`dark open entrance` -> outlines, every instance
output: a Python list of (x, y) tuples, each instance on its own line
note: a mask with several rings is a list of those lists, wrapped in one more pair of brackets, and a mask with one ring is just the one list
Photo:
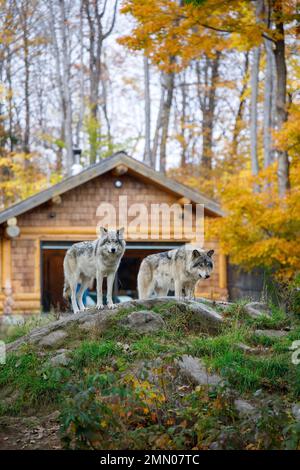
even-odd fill
[[(62, 295), (64, 281), (63, 266), (63, 261), (66, 251), (74, 242), (43, 242), (41, 246), (42, 252), (42, 300), (43, 310), (47, 312), (52, 309), (59, 310), (64, 310), (68, 307)], [(157, 253), (175, 248), (181, 245), (180, 243), (154, 243), (148, 242), (144, 243), (128, 242), (126, 246), (126, 251), (120, 265), (115, 282), (114, 291), (115, 301), (121, 302), (132, 298), (137, 298), (137, 275), (142, 259), (152, 253)], [(90, 293), (91, 297), (95, 300), (95, 284)], [(106, 285), (104, 285), (104, 293), (106, 289)]]

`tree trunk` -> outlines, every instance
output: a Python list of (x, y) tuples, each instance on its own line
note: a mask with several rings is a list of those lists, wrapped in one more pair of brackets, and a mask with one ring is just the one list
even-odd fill
[(160, 133), (162, 124), (162, 120), (163, 108), (165, 96), (165, 91), (164, 87), (161, 87), (161, 94), (159, 108), (157, 116), (155, 133), (154, 135), (152, 152), (153, 164), (155, 169), (160, 167), (160, 164), (158, 152), (160, 137)]
[[(287, 86), (287, 71), (285, 57), (285, 42), (284, 25), (282, 20), (277, 20), (276, 25), (277, 38), (275, 44), (275, 50), (274, 50), (276, 69), (277, 82), (276, 97), (277, 125), (278, 130), (281, 130), (288, 117), (286, 96), (287, 92), (286, 88)], [(284, 196), (290, 187), (289, 170), (289, 161), (287, 152), (277, 148), (278, 162), (278, 187), (280, 196)], [(282, 1), (276, 1), (276, 12), (280, 17), (282, 14)]]
[(79, 107), (78, 118), (76, 126), (76, 147), (80, 149), (80, 135), (82, 128), (84, 116), (85, 100), (84, 72), (84, 59), (83, 55), (84, 51), (83, 38), (83, 7), (81, 4), (80, 11), (80, 28), (79, 33), (80, 37), (79, 41), (80, 45), (80, 76), (79, 81), (80, 79), (79, 90), (80, 88), (79, 97), (80, 102)]
[[(89, 68), (90, 90), (89, 102), (92, 119), (96, 122), (99, 118), (98, 114), (99, 102), (99, 85), (101, 78), (101, 58), (104, 40), (111, 34), (114, 27), (116, 18), (117, 10), (118, 0), (115, 1), (110, 25), (106, 32), (103, 31), (103, 20), (106, 10), (107, 4), (107, 0), (102, 3), (102, 11), (99, 10), (99, 2), (96, 0), (92, 2), (88, 0), (82, 0), (82, 4), (87, 18), (89, 29)], [(97, 152), (95, 145), (90, 145), (90, 163), (92, 164), (96, 162)], [(105, 118), (109, 133), (110, 129), (106, 105), (103, 108)]]
[(232, 138), (232, 151), (234, 160), (238, 152), (238, 138), (241, 124), (243, 119), (243, 115), (245, 104), (245, 94), (248, 84), (249, 59), (249, 54), (247, 51), (245, 54), (245, 60), (243, 77), (243, 81), (242, 88), (240, 94), (238, 110), (236, 115)]
[(162, 129), (160, 145), (160, 171), (165, 173), (166, 169), (166, 151), (168, 134), (170, 117), (174, 87), (174, 73), (173, 72), (169, 73), (163, 73), (163, 81), (162, 85), (166, 90), (166, 98), (163, 104), (162, 117)]
[(66, 27), (67, 29), (67, 21), (65, 8), (65, 4), (64, 0), (59, 0), (60, 8), (60, 29), (63, 52), (62, 57), (63, 57), (62, 62), (63, 62), (62, 66), (63, 70), (62, 79), (63, 91), (65, 107), (65, 137), (66, 151), (67, 173), (69, 176), (71, 173), (71, 169), (73, 162), (73, 152), (72, 119), (72, 108), (70, 91), (69, 87), (70, 77), (70, 53), (68, 45), (67, 34)]
[(216, 57), (213, 59), (206, 58), (205, 82), (204, 103), (204, 109), (202, 109), (203, 117), (202, 127), (203, 141), (202, 156), (201, 165), (204, 170), (212, 170), (212, 160), (213, 154), (212, 150), (213, 144), (213, 130), (214, 118), (216, 95), (216, 88), (218, 77), (218, 73), (220, 57), (220, 52), (217, 52)]
[(253, 49), (252, 57), (251, 78), (251, 98), (250, 121), (250, 140), (251, 162), (252, 175), (257, 175), (259, 171), (259, 167), (257, 147), (257, 108), (258, 96), (259, 74), (260, 53), (260, 49), (261, 48), (257, 47)]
[[(61, 103), (61, 111), (62, 115), (61, 132), (60, 134), (65, 145), (66, 153), (66, 166), (65, 164), (66, 175), (70, 175), (73, 162), (72, 145), (70, 141), (72, 138), (72, 128), (68, 133), (67, 124), (67, 103), (66, 90), (69, 95), (69, 88), (68, 90), (69, 82), (68, 73), (66, 69), (66, 64), (62, 65), (62, 62), (60, 50), (55, 24), (56, 24), (56, 15), (54, 11), (53, 1), (49, 0), (48, 4), (50, 13), (49, 24), (51, 35), (56, 71), (56, 75)], [(60, 8), (59, 23), (61, 34), (61, 38), (63, 38), (65, 26), (64, 2), (60, 0)], [(58, 154), (57, 169), (61, 168), (61, 149), (59, 149)], [(64, 55), (67, 54), (67, 50), (64, 50)], [(66, 57), (63, 61), (67, 61)], [(63, 76), (67, 73), (67, 77)]]
[[(30, 152), (30, 92), (29, 90), (30, 72), (29, 43), (27, 17), (27, 5), (25, 5), (22, 12), (23, 14), (23, 41), (24, 63), (25, 74), (24, 81), (24, 85), (25, 107), (25, 127), (23, 143), (23, 150), (26, 154)], [(25, 167), (27, 163), (25, 159)]]
[(144, 162), (149, 166), (153, 167), (153, 163), (151, 151), (151, 112), (150, 89), (149, 65), (149, 58), (145, 54), (143, 58), (144, 70), (144, 88), (145, 110), (145, 139), (144, 158)]
[(274, 60), (272, 43), (268, 39), (264, 39), (264, 43), (266, 54), (265, 81), (264, 79), (264, 107), (263, 130), (264, 159), (264, 167), (267, 168), (271, 164), (273, 159), (272, 156), (271, 130), (272, 128), (272, 108), (273, 86), (273, 64)]
[(187, 115), (186, 117), (186, 113), (187, 104), (186, 83), (186, 79), (185, 72), (183, 72), (182, 83), (181, 81), (180, 87), (181, 93), (182, 109), (180, 115), (180, 126), (181, 148), (181, 166), (183, 169), (186, 165), (187, 161), (187, 148), (185, 132)]
[(107, 72), (107, 68), (105, 63), (103, 63), (102, 66), (101, 76), (100, 77), (102, 89), (102, 94), (101, 107), (104, 117), (106, 125), (108, 148), (109, 151), (112, 151), (113, 145), (111, 131), (111, 126), (108, 113), (108, 99), (107, 86), (108, 80), (104, 75), (104, 71)]

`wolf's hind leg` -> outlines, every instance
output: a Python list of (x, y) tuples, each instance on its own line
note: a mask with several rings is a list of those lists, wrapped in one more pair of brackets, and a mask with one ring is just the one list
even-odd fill
[(88, 286), (90, 282), (90, 280), (89, 278), (82, 275), (81, 278), (81, 285), (77, 295), (78, 299), (78, 302), (80, 310), (85, 310), (85, 307), (83, 303), (83, 295)]
[(137, 280), (138, 294), (139, 299), (145, 299), (150, 297), (154, 289), (153, 279), (152, 276), (152, 272), (149, 265), (147, 261), (144, 260), (141, 265), (139, 271)]
[(169, 289), (167, 288), (160, 288), (156, 287), (155, 289), (155, 293), (157, 297), (163, 297), (167, 296)]
[(73, 279), (71, 283), (70, 281), (71, 297), (72, 306), (74, 314), (78, 313), (79, 311), (78, 305), (77, 304), (76, 295), (77, 283), (77, 279), (75, 282)]

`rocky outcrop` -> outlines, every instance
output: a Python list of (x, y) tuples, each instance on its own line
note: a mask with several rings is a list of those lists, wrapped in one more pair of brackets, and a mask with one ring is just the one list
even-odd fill
[(165, 322), (161, 315), (148, 311), (153, 307), (165, 305), (167, 310), (169, 304), (173, 306), (178, 306), (178, 311), (183, 315), (188, 314), (194, 316), (195, 320), (202, 330), (206, 332), (215, 332), (219, 330), (223, 324), (223, 317), (216, 310), (202, 302), (186, 300), (177, 300), (171, 297), (162, 297), (159, 298), (136, 300), (119, 304), (115, 309), (111, 310), (106, 308), (99, 310), (93, 307), (77, 314), (66, 314), (58, 320), (41, 327), (35, 328), (28, 334), (7, 345), (7, 352), (16, 351), (23, 344), (30, 344), (37, 345), (44, 348), (50, 348), (61, 347), (63, 342), (68, 338), (70, 329), (77, 328), (79, 336), (95, 328), (99, 331), (104, 330), (110, 325), (110, 320), (118, 315), (121, 310), (137, 308), (136, 312), (130, 312), (124, 320), (124, 327), (132, 328), (143, 333), (159, 330), (165, 326)]

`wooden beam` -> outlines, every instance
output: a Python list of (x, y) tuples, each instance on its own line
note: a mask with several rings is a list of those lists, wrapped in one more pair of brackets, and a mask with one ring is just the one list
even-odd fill
[(41, 285), (41, 269), (40, 250), (40, 240), (36, 239), (34, 243), (35, 243), (34, 266), (34, 291), (40, 295)]
[(62, 197), (59, 195), (54, 195), (51, 200), (52, 204), (56, 205), (60, 205), (62, 202)]
[(181, 198), (176, 201), (181, 205), (190, 204), (191, 204), (192, 200), (191, 202), (191, 199), (185, 197), (181, 197)]
[(40, 294), (36, 292), (27, 292), (23, 293), (18, 293), (14, 294), (14, 300), (25, 300), (29, 301), (30, 300), (34, 300), (39, 301), (40, 299)]
[(219, 287), (222, 289), (226, 289), (227, 287), (227, 264), (226, 257), (224, 254), (220, 253), (219, 256)]
[(127, 173), (128, 169), (128, 167), (127, 166), (123, 164), (119, 164), (112, 170), (112, 174), (115, 176), (121, 176)]
[[(54, 236), (59, 237), (70, 237), (75, 240), (83, 237), (97, 238), (96, 230), (96, 226), (84, 227), (69, 227), (71, 226), (63, 227), (48, 227), (42, 226), (38, 227), (34, 226), (30, 227), (22, 227), (21, 234), (21, 238), (31, 238), (46, 239)], [(150, 234), (151, 236), (151, 227), (144, 226), (146, 227), (140, 227), (138, 234), (141, 235), (145, 235), (144, 240), (148, 240), (151, 241)], [(127, 238), (135, 240), (134, 236), (136, 232), (133, 228), (129, 227), (127, 229)], [(194, 239), (195, 235), (194, 233), (190, 233), (192, 234), (187, 234), (185, 239), (182, 239), (182, 241), (190, 241)], [(174, 230), (171, 225), (170, 230), (170, 235), (173, 239)], [(162, 235), (162, 227), (160, 227), (158, 233), (160, 235)], [(161, 239), (161, 241), (166, 241), (166, 239)], [(158, 240), (152, 240), (155, 241), (160, 241)]]
[(11, 240), (9, 239), (3, 239), (2, 246), (2, 289), (4, 289), (6, 285), (7, 282), (11, 282), (12, 267), (11, 258)]
[(17, 224), (17, 219), (16, 217), (12, 217), (7, 220), (7, 225), (10, 226), (16, 226)]

